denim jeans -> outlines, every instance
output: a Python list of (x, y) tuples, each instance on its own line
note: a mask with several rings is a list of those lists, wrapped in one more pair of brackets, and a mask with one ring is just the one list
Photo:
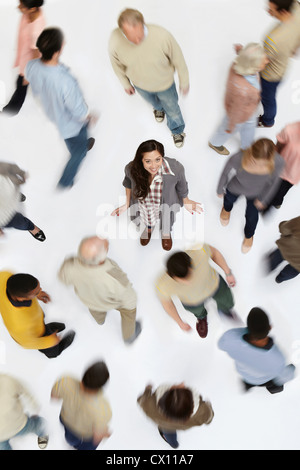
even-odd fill
[[(245, 215), (246, 221), (244, 229), (245, 238), (250, 238), (254, 235), (258, 221), (259, 215), (258, 211), (254, 204), (254, 200), (246, 198), (247, 201), (246, 206), (246, 210)], [(226, 190), (224, 197), (224, 207), (225, 211), (230, 212), (232, 209), (234, 204), (239, 196), (231, 193), (230, 191)]]
[(173, 85), (168, 89), (164, 91), (158, 92), (149, 92), (145, 90), (139, 88), (135, 86), (135, 88), (140, 95), (148, 102), (152, 105), (154, 109), (160, 111), (164, 111), (166, 115), (167, 119), (167, 125), (170, 130), (173, 134), (180, 134), (184, 131), (185, 125), (180, 108), (178, 104), (178, 96), (175, 84), (174, 82)]
[[(44, 419), (38, 416), (33, 416), (28, 418), (27, 422), (23, 429), (20, 431), (14, 436), (10, 439), (32, 433), (36, 434), (39, 437), (45, 436), (47, 434), (46, 427), (45, 423), (46, 423)], [(0, 442), (0, 450), (12, 450), (9, 440), (4, 441)]]
[(31, 221), (20, 213), (17, 212), (13, 217), (5, 226), (5, 228), (14, 228), (20, 230), (24, 230), (31, 231), (33, 230), (35, 226), (32, 221)]
[(76, 435), (66, 426), (61, 417), (60, 416), (60, 421), (62, 424), (64, 428), (65, 434), (65, 438), (69, 445), (73, 447), (77, 450), (96, 450), (99, 444), (98, 442), (96, 445), (93, 439), (89, 440), (84, 440), (80, 437)]
[(224, 117), (210, 141), (212, 145), (217, 147), (221, 146), (235, 133), (239, 133), (241, 140), (241, 149), (246, 149), (252, 145), (254, 141), (254, 137), (257, 123), (256, 113), (246, 121), (242, 123), (236, 125), (234, 129), (230, 135), (226, 131), (228, 128), (228, 117), (226, 116)]
[[(299, 275), (299, 271), (297, 270), (289, 264), (287, 264), (280, 272), (277, 276), (276, 279), (277, 282), (281, 282), (289, 280)], [(279, 249), (275, 249), (269, 256), (270, 270), (272, 271), (284, 261), (285, 261)]]
[(74, 137), (66, 139), (65, 140), (66, 145), (70, 153), (70, 157), (68, 162), (59, 181), (58, 185), (64, 187), (70, 187), (73, 185), (76, 174), (82, 161), (86, 156), (88, 149), (88, 140), (87, 125), (84, 125), (78, 135)]
[(277, 113), (277, 107), (276, 96), (277, 88), (281, 81), (275, 82), (270, 82), (266, 80), (261, 77), (261, 101), (264, 111), (261, 119), (264, 124), (269, 126), (273, 125), (275, 121), (275, 117)]

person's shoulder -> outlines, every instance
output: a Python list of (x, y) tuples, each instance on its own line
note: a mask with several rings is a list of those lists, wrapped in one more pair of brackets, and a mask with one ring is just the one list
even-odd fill
[(170, 37), (172, 36), (170, 32), (165, 28), (162, 26), (155, 24), (149, 23), (151, 24), (146, 24), (147, 30), (148, 28), (149, 33), (153, 33), (153, 34), (162, 36), (166, 37)]
[(180, 171), (185, 168), (184, 167), (183, 164), (176, 159), (171, 157), (164, 157), (165, 161), (166, 160), (170, 167), (173, 172)]
[(121, 41), (125, 39), (123, 34), (120, 28), (116, 27), (111, 33), (109, 39), (109, 45), (110, 47), (114, 47), (116, 45)]

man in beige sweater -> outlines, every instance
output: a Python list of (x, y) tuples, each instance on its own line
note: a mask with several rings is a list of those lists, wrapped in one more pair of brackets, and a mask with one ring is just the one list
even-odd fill
[(175, 70), (178, 75), (180, 89), (183, 95), (187, 95), (189, 88), (189, 73), (181, 49), (172, 35), (162, 27), (150, 24), (145, 24), (143, 16), (138, 10), (126, 9), (120, 15), (118, 21), (118, 27), (112, 32), (109, 43), (109, 56), (114, 70), (126, 92), (131, 96), (137, 90), (140, 95), (153, 106), (155, 119), (159, 122), (163, 121), (166, 114), (168, 127), (172, 133), (174, 142), (177, 147), (182, 147), (185, 135), (184, 131), (185, 125), (178, 102), (178, 96), (174, 80)]
[(83, 239), (79, 247), (77, 257), (71, 257), (65, 260), (61, 267), (58, 275), (60, 280), (67, 285), (73, 285), (76, 293), (82, 302), (88, 307), (90, 312), (98, 324), (102, 325), (105, 321), (106, 315), (108, 310), (116, 309), (120, 312), (122, 324), (122, 333), (125, 343), (129, 344), (133, 342), (141, 332), (141, 327), (140, 322), (136, 321), (136, 294), (126, 275), (114, 261), (107, 257), (109, 244), (108, 240), (94, 236)]
[(261, 78), (262, 94), (261, 99), (264, 111), (262, 116), (260, 116), (258, 126), (261, 127), (273, 127), (277, 110), (276, 95), (277, 89), (286, 74), (290, 59), (297, 51), (300, 46), (300, 6), (297, 0), (272, 0), (268, 2), (268, 13), (278, 21), (264, 39), (264, 48), (270, 62), (261, 73)]

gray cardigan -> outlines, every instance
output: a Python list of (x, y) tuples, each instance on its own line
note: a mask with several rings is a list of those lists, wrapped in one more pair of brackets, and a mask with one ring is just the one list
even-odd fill
[(239, 151), (228, 160), (220, 177), (217, 189), (217, 194), (222, 194), (227, 189), (235, 195), (243, 195), (249, 199), (257, 199), (266, 206), (270, 203), (280, 183), (280, 175), (284, 167), (285, 162), (277, 152), (275, 156), (275, 164), (274, 171), (270, 174), (251, 174), (242, 168), (242, 160), (243, 152)]
[[(163, 175), (163, 184), (160, 217), (160, 227), (165, 235), (170, 232), (175, 221), (175, 215), (183, 205), (183, 200), (188, 194), (188, 184), (185, 177), (185, 171), (183, 165), (175, 159), (166, 157), (164, 158), (168, 163), (174, 175), (170, 174)], [(138, 199), (134, 198), (135, 183), (130, 172), (130, 164), (127, 164), (125, 168), (125, 176), (123, 182), (123, 186), (128, 189), (131, 189), (130, 212), (131, 218), (139, 225), (139, 220)]]

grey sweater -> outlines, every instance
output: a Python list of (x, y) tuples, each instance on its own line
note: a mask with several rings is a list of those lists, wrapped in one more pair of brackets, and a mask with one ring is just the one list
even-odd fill
[[(171, 174), (163, 175), (163, 183), (161, 207), (160, 220), (160, 228), (167, 234), (166, 230), (171, 229), (175, 220), (175, 215), (183, 205), (183, 199), (188, 196), (188, 184), (185, 177), (185, 171), (183, 165), (175, 159), (171, 158), (165, 157), (164, 158), (168, 163), (174, 175)], [(139, 221), (138, 200), (134, 198), (135, 183), (131, 175), (130, 168), (130, 162), (125, 168), (125, 176), (123, 182), (123, 186), (126, 188), (131, 189), (130, 211), (131, 217), (139, 225)]]
[(271, 201), (280, 183), (280, 175), (285, 164), (283, 159), (277, 152), (275, 156), (275, 164), (274, 171), (269, 174), (252, 174), (243, 169), (242, 164), (243, 151), (239, 151), (228, 160), (220, 177), (217, 189), (217, 194), (222, 194), (227, 189), (235, 195), (243, 195), (249, 199), (258, 199), (263, 204), (267, 206)]

